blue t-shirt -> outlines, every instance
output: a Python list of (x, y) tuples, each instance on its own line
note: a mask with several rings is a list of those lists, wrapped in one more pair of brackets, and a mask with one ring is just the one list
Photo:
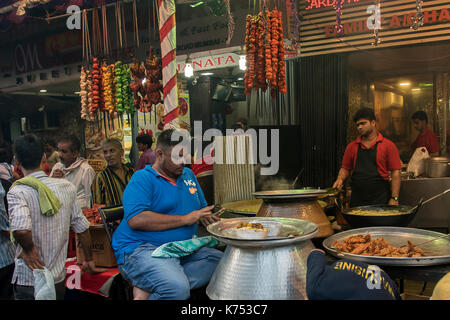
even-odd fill
[(207, 206), (207, 202), (196, 178), (192, 171), (188, 168), (184, 168), (183, 173), (177, 179), (175, 185), (155, 171), (149, 164), (145, 168), (134, 173), (125, 190), (123, 196), (124, 217), (112, 237), (112, 245), (118, 265), (123, 263), (123, 253), (130, 254), (140, 245), (149, 243), (158, 246), (168, 242), (184, 240), (190, 239), (197, 234), (197, 223), (190, 225), (162, 231), (144, 231), (132, 229), (128, 223), (131, 218), (144, 211), (150, 211), (161, 214), (176, 215), (186, 215), (193, 211), (198, 210)]

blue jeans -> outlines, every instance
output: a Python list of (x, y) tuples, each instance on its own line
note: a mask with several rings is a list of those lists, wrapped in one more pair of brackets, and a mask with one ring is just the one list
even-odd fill
[(152, 253), (158, 247), (150, 244), (144, 244), (135, 249), (130, 255), (124, 254), (123, 264), (117, 266), (124, 278), (129, 281), (132, 285), (141, 289), (151, 294), (148, 300), (156, 300), (160, 299), (173, 300), (184, 300), (190, 298), (190, 290), (204, 286), (208, 284), (223, 254), (221, 251), (211, 248), (203, 247), (192, 254), (181, 258), (156, 258), (152, 257)]

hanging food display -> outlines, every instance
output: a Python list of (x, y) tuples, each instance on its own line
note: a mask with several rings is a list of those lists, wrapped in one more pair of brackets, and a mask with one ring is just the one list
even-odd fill
[(93, 118), (97, 115), (101, 102), (101, 84), (100, 65), (98, 61), (98, 58), (94, 57), (92, 60), (92, 88), (91, 86), (92, 92), (92, 103), (90, 106), (90, 114)]
[(86, 71), (84, 66), (81, 67), (80, 76), (80, 94), (79, 92), (81, 103), (81, 118), (87, 120), (89, 117), (89, 104), (88, 99), (87, 78), (87, 74), (88, 70), (87, 69)]
[(282, 12), (276, 8), (271, 11), (265, 9), (255, 16), (247, 15), (246, 20), (246, 34), (245, 43), (247, 66), (245, 74), (245, 94), (249, 95), (252, 89), (261, 89), (264, 93), (269, 86), (271, 95), (274, 99), (278, 91), (285, 94), (287, 90), (286, 86), (285, 63), (284, 58), (285, 54), (283, 38), (282, 17)]
[(115, 74), (114, 82), (116, 91), (116, 108), (118, 113), (121, 114), (127, 113), (128, 114), (134, 114), (135, 110), (134, 105), (134, 100), (133, 93), (130, 86), (131, 82), (131, 75), (130, 68), (126, 65), (121, 62), (122, 61), (117, 61), (114, 66)]
[(114, 64), (112, 64), (108, 65), (105, 60), (102, 65), (103, 79), (104, 98), (105, 104), (105, 110), (111, 115), (116, 111), (115, 102), (115, 96), (114, 73)]
[(152, 48), (150, 46), (149, 55), (142, 64), (135, 59), (133, 64), (130, 69), (134, 82), (131, 83), (131, 89), (134, 95), (134, 107), (144, 113), (149, 112), (153, 110), (153, 106), (163, 102), (162, 98), (163, 88), (161, 83), (162, 79), (162, 70), (161, 59), (154, 55), (153, 56)]
[(144, 68), (139, 62), (136, 58), (133, 58), (134, 62), (132, 66), (130, 68), (131, 74), (134, 81), (130, 84), (134, 97), (134, 107), (139, 110), (141, 109), (142, 105), (142, 97), (144, 94), (143, 84), (145, 83), (145, 72)]
[(144, 107), (150, 108), (152, 104), (156, 105), (163, 102), (162, 97), (163, 91), (163, 87), (161, 83), (162, 79), (162, 63), (160, 58), (154, 55), (152, 51), (153, 51), (151, 46), (149, 52), (149, 57), (144, 61), (146, 81), (145, 88)]

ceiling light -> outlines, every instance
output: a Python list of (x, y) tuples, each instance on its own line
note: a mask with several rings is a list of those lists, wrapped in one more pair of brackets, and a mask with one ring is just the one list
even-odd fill
[(243, 46), (241, 46), (241, 49), (239, 55), (239, 66), (240, 70), (246, 70), (246, 54), (245, 50)]
[(74, 92), (74, 94), (81, 94), (79, 93), (81, 92), (78, 91)]
[(419, 88), (413, 88), (410, 90), (416, 92), (422, 90)]
[(202, 1), (198, 1), (198, 2), (194, 4), (190, 4), (190, 7), (194, 8), (203, 4), (205, 3)]
[(215, 73), (209, 72), (203, 72), (205, 73), (201, 73), (201, 75), (206, 76), (212, 75)]
[(398, 84), (401, 86), (408, 86), (411, 84), (408, 82), (403, 82)]
[(185, 67), (184, 72), (186, 77), (191, 77), (193, 76), (193, 72), (192, 61), (188, 55), (185, 63)]
[(240, 70), (246, 70), (246, 56), (244, 55), (240, 55), (239, 60), (239, 66)]
[(245, 79), (241, 77), (236, 80), (241, 81)]
[(42, 89), (41, 88), (40, 93), (45, 93), (48, 91), (46, 89)]

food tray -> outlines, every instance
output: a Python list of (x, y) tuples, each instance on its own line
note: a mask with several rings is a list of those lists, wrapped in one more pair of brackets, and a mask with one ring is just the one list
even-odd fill
[[(317, 225), (311, 222), (299, 219), (285, 218), (261, 217), (248, 217), (242, 218), (224, 219), (208, 226), (207, 231), (216, 237), (227, 239), (245, 241), (268, 241), (273, 240), (296, 239), (304, 237), (308, 238), (318, 229)], [(245, 223), (254, 222), (261, 222), (263, 221), (278, 221), (282, 223), (282, 225), (278, 236), (269, 236), (264, 239), (253, 240), (243, 239), (236, 236), (230, 229), (238, 225), (243, 222)], [(295, 233), (295, 236), (287, 236), (288, 233)]]
[(326, 238), (323, 242), (324, 248), (332, 255), (338, 258), (345, 258), (364, 262), (370, 264), (390, 266), (426, 266), (446, 264), (450, 264), (450, 241), (449, 237), (436, 240), (419, 246), (428, 255), (424, 257), (389, 257), (369, 256), (352, 254), (343, 252), (339, 255), (332, 245), (333, 241), (341, 241), (350, 236), (360, 234), (370, 234), (373, 239), (381, 237), (388, 241), (394, 246), (399, 247), (407, 244), (407, 240), (412, 241), (415, 245), (444, 235), (444, 234), (427, 230), (401, 227), (368, 227), (366, 228), (360, 228), (338, 233)]

